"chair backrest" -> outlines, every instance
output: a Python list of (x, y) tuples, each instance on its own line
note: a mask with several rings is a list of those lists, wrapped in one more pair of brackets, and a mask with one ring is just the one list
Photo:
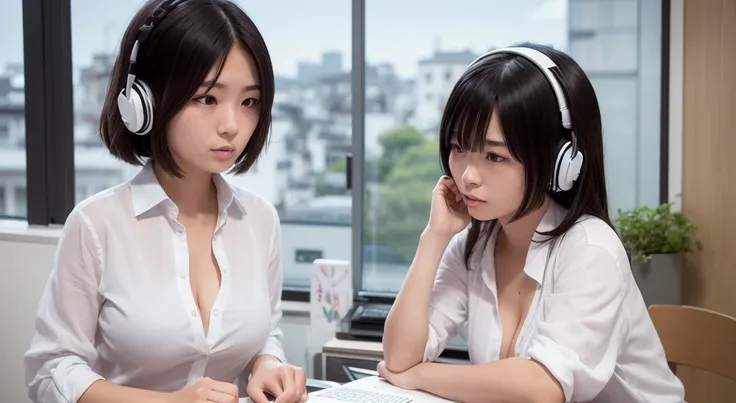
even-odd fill
[(663, 345), (668, 363), (678, 366), (680, 365), (707, 371), (736, 380), (736, 318), (720, 313), (702, 308), (678, 305), (652, 305), (649, 309), (649, 313)]

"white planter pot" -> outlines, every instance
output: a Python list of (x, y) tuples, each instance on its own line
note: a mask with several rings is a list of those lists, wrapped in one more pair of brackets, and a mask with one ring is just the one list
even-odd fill
[(654, 304), (681, 304), (683, 260), (683, 254), (659, 254), (651, 256), (651, 260), (645, 263), (633, 262), (631, 264), (633, 275), (647, 306)]

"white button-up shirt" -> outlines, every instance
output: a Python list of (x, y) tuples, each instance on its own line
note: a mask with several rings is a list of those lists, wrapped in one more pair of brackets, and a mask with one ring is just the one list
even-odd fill
[[(536, 360), (547, 368), (560, 384), (567, 402), (631, 403), (636, 402), (679, 403), (684, 401), (684, 387), (668, 367), (662, 346), (632, 274), (627, 254), (615, 231), (601, 220), (593, 217), (583, 217), (551, 248), (552, 242), (533, 242), (527, 255), (524, 272), (537, 283), (536, 292), (515, 346), (515, 356)], [(466, 337), (472, 364), (478, 364), (499, 360), (502, 337), (501, 322), (498, 307), (493, 248), (500, 226), (496, 226), (485, 249), (476, 249), (467, 270), (463, 255), (468, 230), (455, 236), (442, 257), (431, 301), (429, 335), (424, 361), (435, 360), (451, 338), (460, 333)], [(557, 227), (566, 214), (565, 208), (551, 202), (536, 231), (545, 232)], [(545, 240), (543, 236), (535, 233), (535, 240)]]
[(176, 391), (205, 377), (244, 385), (253, 359), (264, 354), (272, 355), (285, 362), (280, 332), (282, 281), (280, 223), (274, 207), (264, 199), (250, 192), (230, 186), (221, 176), (215, 176), (219, 208), (218, 220), (212, 242), (213, 251), (221, 272), (221, 286), (212, 307), (207, 335), (191, 290), (189, 275), (189, 255), (185, 228), (177, 221), (178, 209), (162, 190), (149, 163), (130, 181), (101, 193), (79, 204), (69, 216), (60, 239), (52, 273), (40, 301), (32, 343), (24, 360), (30, 398), (35, 402), (54, 403), (75, 403), (94, 381), (104, 379), (115, 384), (156, 391)]

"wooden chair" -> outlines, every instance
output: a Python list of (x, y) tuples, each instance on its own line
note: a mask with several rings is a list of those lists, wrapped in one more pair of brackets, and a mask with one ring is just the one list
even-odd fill
[(697, 307), (676, 305), (652, 305), (649, 309), (649, 313), (663, 345), (667, 360), (674, 372), (677, 366), (684, 366), (699, 369), (720, 375), (736, 381), (736, 318), (713, 311)]

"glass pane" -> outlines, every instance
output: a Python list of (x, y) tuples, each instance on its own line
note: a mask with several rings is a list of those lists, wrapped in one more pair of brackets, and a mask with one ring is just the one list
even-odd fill
[[(264, 2), (238, 2), (259, 27), (269, 47), (276, 76), (276, 89), (271, 142), (266, 153), (249, 173), (237, 177), (228, 175), (227, 180), (252, 190), (266, 198), (278, 208), (283, 227), (283, 252), (284, 284), (288, 287), (308, 287), (311, 262), (317, 257), (351, 259), (351, 198), (345, 183), (345, 157), (352, 145), (350, 60), (351, 16), (350, 2), (341, 0), (322, 1), (317, 4), (296, 4), (291, 0)], [(76, 200), (80, 201), (106, 188), (126, 180), (138, 170), (110, 158), (100, 140), (98, 130), (99, 115), (118, 44), (128, 22), (141, 4), (141, 0), (119, 0), (112, 2), (93, 0), (72, 0), (73, 62), (75, 70), (75, 138)], [(299, 38), (294, 32), (310, 32), (310, 40), (294, 44)]]
[(75, 201), (79, 202), (109, 187), (117, 185), (131, 177), (138, 169), (128, 165), (110, 156), (99, 135), (99, 120), (113, 64), (115, 60), (120, 40), (128, 22), (143, 1), (139, 0), (120, 0), (113, 2), (103, 2), (92, 0), (71, 0), (72, 54), (74, 93), (74, 123)]
[(0, 35), (3, 39), (2, 50), (0, 54), (0, 218), (25, 218), (27, 213), (26, 178), (25, 116), (23, 27), (22, 0), (11, 0), (3, 3), (2, 10), (0, 14)]
[[(426, 225), (430, 207), (431, 192), (440, 174), (437, 139), (439, 122), (448, 93), (468, 64), (486, 50), (525, 41), (547, 44), (569, 53), (588, 73), (596, 89), (603, 116), (610, 213), (658, 201), (660, 45), (661, 3), (632, 0), (571, 0), (567, 1), (529, 0), (519, 2), (464, 0), (448, 8), (446, 2), (411, 0), (396, 2), (373, 0), (366, 2), (366, 115), (365, 206), (363, 290), (378, 293), (396, 293), (415, 254), (419, 235)], [(406, 45), (395, 46), (398, 37)], [(643, 53), (643, 43), (651, 50)]]
[[(346, 156), (352, 148), (351, 89), (351, 2), (343, 0), (322, 0), (318, 2), (296, 2), (292, 0), (271, 0), (266, 2), (251, 1), (240, 3), (261, 30), (271, 53), (276, 80), (276, 87), (271, 144), (254, 171), (231, 180), (266, 197), (278, 208), (282, 225), (284, 281), (285, 287), (308, 288), (311, 264), (316, 258), (351, 259), (351, 215), (352, 197), (346, 186)], [(298, 35), (309, 32), (307, 40)]]

